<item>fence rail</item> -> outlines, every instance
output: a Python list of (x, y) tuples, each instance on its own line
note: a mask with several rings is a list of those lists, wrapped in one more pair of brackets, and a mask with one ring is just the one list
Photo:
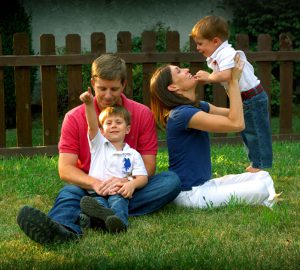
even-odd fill
[[(81, 40), (79, 35), (75, 34), (66, 35), (66, 51), (64, 55), (56, 55), (55, 48), (55, 37), (47, 33), (40, 36), (40, 55), (29, 55), (29, 39), (27, 33), (14, 33), (13, 50), (14, 55), (2, 55), (2, 42), (0, 37), (0, 156), (45, 154), (50, 155), (57, 153), (58, 133), (56, 66), (63, 65), (67, 66), (68, 96), (69, 109), (77, 106), (80, 102), (78, 98), (80, 94), (82, 82), (82, 65), (91, 64), (94, 59), (106, 51), (106, 42), (104, 33), (99, 32), (91, 34), (91, 54), (81, 54)], [(279, 51), (272, 51), (271, 37), (266, 34), (259, 35), (257, 42), (257, 51), (249, 51), (249, 39), (247, 35), (238, 34), (236, 38), (236, 48), (244, 51), (250, 61), (257, 63), (259, 79), (271, 99), (271, 77), (272, 63), (277, 62), (280, 67), (280, 127), (279, 134), (273, 135), (274, 139), (293, 140), (300, 140), (300, 134), (293, 134), (292, 119), (292, 99), (294, 62), (300, 60), (300, 51), (293, 51), (291, 42), (287, 36), (282, 34), (279, 38), (280, 47)], [(151, 31), (142, 32), (142, 52), (131, 52), (132, 44), (131, 32), (118, 32), (117, 41), (117, 52), (127, 63), (128, 86), (125, 93), (129, 98), (133, 98), (133, 75), (132, 68), (133, 64), (142, 64), (143, 70), (143, 103), (149, 106), (150, 102), (149, 91), (149, 80), (158, 63), (190, 63), (191, 74), (204, 67), (205, 58), (196, 51), (195, 43), (190, 39), (190, 52), (180, 52), (179, 41), (179, 35), (177, 31), (169, 31), (166, 35), (166, 52), (156, 52), (156, 33)], [(4, 67), (14, 67), (16, 100), (16, 119), (17, 141), (16, 147), (6, 147), (4, 73)], [(30, 70), (32, 66), (40, 67), (43, 134), (43, 146), (32, 146), (32, 125), (30, 83)], [(219, 84), (213, 84), (213, 103), (218, 106), (227, 106), (227, 97), (225, 92)], [(215, 134), (213, 138), (214, 142), (236, 142), (240, 139), (227, 137), (226, 134)], [(204, 87), (199, 85), (197, 90), (202, 98), (204, 97)]]

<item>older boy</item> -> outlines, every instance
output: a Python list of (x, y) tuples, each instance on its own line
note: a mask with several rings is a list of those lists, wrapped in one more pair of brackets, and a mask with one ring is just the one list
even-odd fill
[(228, 86), (228, 82), (231, 78), (231, 71), (234, 66), (234, 58), (237, 52), (240, 54), (241, 58), (245, 64), (239, 83), (243, 103), (245, 123), (245, 129), (241, 133), (244, 142), (247, 149), (249, 159), (251, 163), (245, 170), (249, 172), (257, 172), (265, 168), (272, 167), (272, 142), (268, 106), (268, 97), (256, 75), (255, 77), (253, 66), (247, 60), (244, 52), (235, 50), (228, 42), (229, 34), (228, 24), (223, 17), (213, 15), (205, 17), (196, 23), (191, 32), (191, 35), (197, 45), (197, 50), (205, 56), (208, 66), (214, 71), (211, 73), (201, 70), (194, 76), (200, 81), (206, 83), (213, 83), (220, 82), (226, 89)]

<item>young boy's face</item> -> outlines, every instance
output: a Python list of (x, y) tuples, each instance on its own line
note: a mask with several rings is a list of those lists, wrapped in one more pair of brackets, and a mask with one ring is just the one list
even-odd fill
[(196, 42), (197, 47), (196, 47), (198, 52), (202, 54), (206, 57), (210, 57), (218, 47), (219, 47), (220, 43), (218, 38), (214, 38), (211, 40), (200, 38), (194, 38), (195, 44)]
[(130, 126), (126, 123), (124, 118), (120, 116), (114, 115), (112, 116), (108, 116), (104, 121), (102, 125), (102, 133), (109, 141), (114, 142), (119, 142), (124, 140), (126, 134), (128, 134), (130, 130)]

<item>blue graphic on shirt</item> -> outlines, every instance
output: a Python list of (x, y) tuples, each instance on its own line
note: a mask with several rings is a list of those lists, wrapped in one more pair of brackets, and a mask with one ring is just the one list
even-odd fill
[(131, 163), (129, 158), (125, 158), (124, 156), (123, 162), (125, 171), (128, 172), (128, 171), (131, 167)]

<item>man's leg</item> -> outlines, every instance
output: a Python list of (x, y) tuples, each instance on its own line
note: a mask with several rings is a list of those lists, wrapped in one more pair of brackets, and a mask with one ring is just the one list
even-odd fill
[(68, 241), (78, 237), (78, 235), (82, 233), (79, 225), (78, 224), (78, 216), (80, 212), (80, 200), (82, 196), (86, 195), (85, 191), (78, 187), (69, 185), (62, 188), (57, 198), (53, 207), (47, 215), (39, 210), (29, 206), (24, 206), (19, 212), (17, 219), (17, 221), (20, 227), (28, 237), (37, 242), (43, 244), (59, 241)]
[(80, 227), (78, 218), (81, 211), (80, 205), (80, 201), (82, 197), (87, 195), (86, 191), (79, 187), (74, 185), (65, 185), (60, 191), (52, 208), (49, 212), (48, 215), (51, 219), (73, 231), (79, 234), (83, 234)]
[(133, 198), (129, 202), (129, 216), (136, 216), (151, 213), (161, 208), (167, 204), (175, 199), (181, 190), (181, 183), (179, 177), (171, 171), (161, 173), (149, 178), (148, 184), (143, 188), (138, 190), (133, 194)]

